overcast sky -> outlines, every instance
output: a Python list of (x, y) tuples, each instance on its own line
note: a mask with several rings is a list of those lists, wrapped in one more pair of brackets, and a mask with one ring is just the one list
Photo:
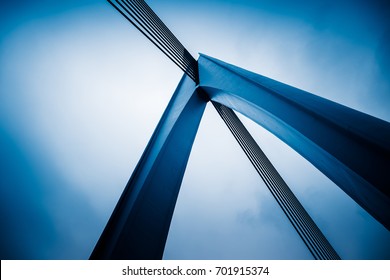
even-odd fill
[[(182, 75), (180, 70), (104, 0), (56, 1), (36, 0), (1, 3), (0, 46), (0, 219), (0, 259), (87, 259), (102, 231), (123, 189)], [(390, 40), (389, 8), (385, 1), (270, 1), (202, 1), (146, 1), (196, 58), (200, 52), (343, 104), (390, 122), (390, 61), (388, 48)], [(310, 254), (213, 108), (208, 106), (203, 117), (187, 168), (171, 225), (164, 257), (168, 259), (312, 259)], [(241, 116), (242, 120), (341, 257), (345, 259), (390, 259), (390, 233), (309, 163), (267, 131)]]

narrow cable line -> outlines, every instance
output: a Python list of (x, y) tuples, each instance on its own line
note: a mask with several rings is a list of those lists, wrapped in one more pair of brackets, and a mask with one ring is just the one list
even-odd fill
[[(334, 250), (331, 250), (327, 240), (321, 232), (317, 230), (317, 227), (313, 220), (311, 219), (307, 212), (304, 208), (303, 208), (299, 210), (299, 215), (303, 217), (302, 218), (304, 224), (307, 230), (310, 231), (314, 238), (316, 242), (320, 244), (320, 245), (323, 249), (324, 252), (327, 256), (332, 257), (338, 258), (335, 253)], [(287, 188), (289, 187), (284, 187), (283, 186), (282, 191), (286, 193), (286, 196), (289, 201), (295, 201), (296, 199), (295, 195)], [(295, 207), (300, 208), (300, 204), (295, 202)]]
[[(130, 5), (134, 5), (137, 10), (141, 13), (141, 16), (145, 17), (150, 25), (152, 26), (151, 28), (156, 30), (157, 31), (157, 35), (161, 36), (170, 46), (173, 50), (179, 54), (181, 54), (183, 51), (182, 47), (174, 42), (175, 41), (171, 38), (169, 33), (168, 33), (158, 25), (154, 17), (145, 9), (143, 5), (140, 5), (136, 0), (133, 4), (132, 2), (127, 0), (126, 2), (130, 3)], [(187, 58), (183, 57), (181, 58), (185, 59)]]
[[(289, 207), (282, 198), (279, 191), (278, 187), (272, 180), (272, 178), (267, 178), (269, 174), (264, 170), (264, 166), (260, 165), (256, 163), (257, 158), (253, 156), (253, 151), (247, 148), (246, 142), (242, 137), (239, 132), (237, 132), (234, 124), (229, 120), (233, 119), (226, 116), (223, 120), (228, 122), (228, 126), (232, 129), (231, 131), (250, 160), (270, 191), (287, 217), (289, 219), (293, 226), (315, 258), (316, 259), (323, 259), (321, 253), (310, 238), (306, 238), (308, 237), (303, 228), (293, 208)], [(222, 109), (222, 113), (225, 113)]]
[[(242, 148), (271, 192), (302, 239), (315, 259), (340, 259), (337, 254), (307, 213), (306, 211), (270, 162), (238, 118), (232, 110), (216, 102), (212, 102), (214, 106), (239, 143)], [(309, 218), (311, 222), (307, 222)], [(284, 182), (281, 185), (280, 181)]]
[[(182, 57), (179, 53), (174, 53), (166, 43), (161, 40), (161, 36), (159, 39), (158, 36), (159, 36), (155, 30), (150, 28), (150, 27), (143, 17), (142, 17), (134, 10), (132, 6), (131, 6), (126, 3), (121, 3), (120, 1), (116, 0), (116, 1), (124, 11), (132, 17), (137, 25), (144, 30), (150, 35), (149, 39), (154, 42), (163, 47), (168, 53), (168, 57), (170, 57), (176, 64), (180, 64), (181, 68), (182, 69), (186, 69), (186, 63), (182, 61)], [(190, 71), (193, 69), (189, 69)], [(193, 74), (195, 73), (190, 73)]]
[(186, 74), (198, 84), (198, 77), (197, 62), (177, 39), (169, 30), (148, 5), (142, 0), (126, 0), (122, 1), (118, 0), (106, 0), (119, 12), (146, 37)]
[(184, 56), (184, 52), (185, 50), (184, 48), (174, 35), (170, 31), (161, 21), (149, 6), (144, 6), (145, 2), (141, 1), (135, 0), (135, 4), (139, 4), (137, 6), (142, 14), (143, 15), (148, 18), (151, 23), (157, 30), (163, 34), (165, 38), (167, 38), (172, 47), (181, 54), (182, 54), (184, 60), (191, 64), (194, 60), (191, 60), (188, 56)]
[(145, 1), (141, 0), (135, 0), (139, 3), (147, 10), (148, 10), (150, 15), (156, 20), (158, 26), (163, 29), (168, 36), (177, 46), (179, 46), (184, 58), (190, 62), (190, 66), (194, 69), (194, 71), (197, 76), (198, 71), (197, 70), (197, 62), (176, 37), (167, 27), (155, 13), (146, 3)]
[[(323, 247), (323, 243), (322, 241), (318, 239), (318, 235), (317, 234), (313, 237), (316, 237), (312, 240), (321, 247), (322, 247), (323, 250), (321, 250), (323, 254), (326, 254), (329, 258), (330, 256), (329, 251), (325, 248)], [(303, 222), (307, 227), (307, 221), (304, 220), (306, 220), (304, 217)], [(267, 161), (267, 159), (264, 154), (264, 156), (259, 159), (261, 159), (262, 158)], [(272, 164), (270, 163), (265, 166), (271, 165), (270, 166), (272, 169)], [(257, 149), (254, 149), (259, 151), (257, 152), (262, 152), (261, 150)], [(301, 217), (302, 217), (301, 213), (300, 213), (297, 214)], [(306, 227), (304, 227), (305, 231), (308, 230)], [(246, 131), (246, 135), (250, 133)], [(300, 201), (297, 201), (298, 205), (300, 205), (299, 202)], [(250, 142), (254, 142), (255, 144), (254, 140), (252, 139), (254, 141), (248, 141)], [(281, 191), (283, 191), (283, 188), (281, 188)], [(278, 191), (277, 189), (278, 193), (280, 193), (279, 189)], [(303, 215), (303, 216), (307, 216), (308, 215)], [(295, 200), (297, 200), (296, 198), (295, 196)], [(244, 128), (243, 126), (240, 127)], [(284, 196), (286, 196), (282, 194), (284, 193), (281, 194)], [(301, 209), (304, 210), (304, 208)], [(304, 213), (302, 213), (302, 214), (306, 214)], [(282, 181), (284, 182), (283, 179)], [(280, 177), (279, 175), (278, 177)], [(320, 232), (319, 230), (318, 232)], [(284, 184), (285, 186), (285, 183)], [(307, 214), (307, 211), (306, 213)], [(301, 218), (300, 219), (301, 221)], [(310, 231), (310, 228), (309, 229)]]
[(143, 31), (141, 27), (140, 27), (128, 16), (118, 7), (110, 0), (107, 0), (109, 3), (131, 23), (146, 37), (161, 51), (167, 56), (180, 68), (185, 72), (185, 69), (180, 65), (175, 62), (164, 49), (157, 44), (157, 43), (150, 39), (148, 35)]
[[(303, 207), (300, 211), (299, 215), (301, 215), (304, 223), (308, 230), (312, 232), (317, 242), (319, 242), (324, 248), (324, 252), (328, 255), (337, 256), (333, 250), (328, 250), (332, 246), (322, 245), (327, 243), (326, 239), (321, 232), (316, 230), (317, 227), (304, 208)], [(295, 204), (298, 209), (301, 205), (295, 196), (292, 192), (288, 187), (285, 182), (270, 162), (265, 164), (265, 166), (269, 167), (268, 172), (275, 174), (274, 177), (279, 183), (287, 186), (281, 188), (281, 190), (285, 195), (287, 200)], [(265, 155), (264, 156), (260, 156), (260, 160), (269, 161)], [(257, 146), (256, 142), (254, 142), (254, 139), (249, 139), (251, 144)], [(254, 149), (259, 153), (263, 153), (260, 149)]]
[[(312, 232), (313, 234), (313, 226), (317, 229), (316, 225), (315, 224), (310, 218), (310, 217), (304, 209), (303, 207), (300, 207), (302, 210), (298, 212), (299, 217), (304, 226), (305, 231), (308, 230)], [(324, 246), (324, 242), (326, 239), (319, 230), (315, 231), (314, 232), (314, 237), (313, 241), (320, 245), (323, 249), (322, 252), (328, 256), (332, 255), (332, 252), (329, 252), (328, 248), (331, 248), (331, 246)], [(299, 202), (293, 194), (289, 189), (279, 174), (278, 176), (276, 176), (280, 179), (277, 181), (282, 181), (285, 188), (281, 188), (282, 196), (286, 197), (286, 191), (287, 193), (287, 200), (291, 202), (291, 198), (288, 197), (291, 196), (294, 198), (293, 203), (294, 204), (298, 206), (301, 206)], [(269, 163), (264, 166), (268, 166), (272, 169), (270, 170), (274, 169), (275, 173), (277, 173), (277, 171), (271, 166), (273, 165), (269, 162)], [(263, 161), (269, 161), (266, 157), (264, 154), (263, 156), (259, 158)], [(337, 254), (333, 251), (334, 255), (338, 258)], [(259, 153), (263, 152), (261, 150), (257, 149)], [(308, 218), (311, 222), (312, 223), (308, 223)], [(247, 134), (250, 135), (249, 132), (246, 131)], [(253, 140), (252, 142), (256, 144), (257, 147), (257, 145)], [(243, 125), (242, 128), (244, 128)], [(327, 240), (326, 243), (328, 243)]]
[(297, 216), (293, 215), (291, 209), (285, 205), (284, 201), (280, 197), (277, 191), (276, 185), (269, 179), (264, 171), (262, 166), (257, 165), (255, 161), (256, 160), (250, 150), (247, 149), (246, 145), (244, 140), (242, 140), (241, 135), (237, 133), (234, 127), (230, 127), (231, 123), (230, 124), (229, 117), (223, 117), (225, 122), (227, 122), (228, 127), (231, 128), (231, 132), (238, 142), (242, 148), (244, 152), (248, 157), (258, 173), (263, 180), (278, 204), (303, 241), (316, 260), (321, 258), (318, 251), (314, 245), (307, 238), (304, 234), (302, 229), (297, 221)]
[[(272, 186), (272, 183), (271, 186), (272, 187), (274, 191), (276, 191), (275, 194), (278, 198), (280, 200), (280, 194), (277, 193), (279, 193), (277, 189), (275, 190)], [(282, 203), (280, 204), (284, 204), (283, 201), (279, 201)], [(321, 252), (317, 252), (320, 253), (321, 255)], [(246, 148), (244, 147), (243, 147), (244, 149)], [(310, 243), (310, 240), (308, 240), (309, 241)], [(238, 138), (237, 140), (239, 140)], [(245, 145), (245, 144), (244, 143), (244, 145)], [(250, 156), (250, 155), (249, 154), (249, 156)], [(253, 160), (253, 159), (252, 158), (252, 160)], [(259, 170), (258, 169), (258, 171), (259, 171)], [(301, 227), (300, 226), (300, 228), (301, 228)], [(311, 242), (311, 243), (312, 243), (313, 242)], [(316, 249), (316, 251), (317, 251), (317, 250)]]
[[(151, 26), (149, 21), (147, 21), (145, 17), (139, 14), (139, 11), (132, 1), (123, 1), (124, 7), (116, 0), (127, 13), (133, 16), (134, 19), (140, 27), (147, 31), (150, 36), (152, 40), (156, 41), (159, 44), (165, 47), (165, 50), (169, 53), (171, 57), (175, 59), (181, 66), (186, 67), (186, 63), (183, 60), (183, 56), (173, 49), (168, 40), (160, 35), (162, 34), (152, 26)], [(190, 71), (193, 69), (189, 69)]]
[[(252, 138), (247, 139), (247, 143), (250, 147), (250, 148), (254, 153), (254, 160), (258, 162), (262, 166), (265, 168), (266, 176), (270, 176), (270, 180), (280, 187), (276, 190), (285, 198), (287, 202), (292, 208), (293, 212), (297, 215), (305, 229), (311, 233), (313, 238), (313, 242), (317, 244), (323, 249), (323, 253), (330, 257), (334, 254), (328, 250), (329, 247), (324, 240), (324, 236), (317, 230), (315, 225), (306, 211), (301, 205), (295, 196), (288, 187), (284, 181), (265, 155), (258, 147), (257, 143)], [(243, 126), (239, 126), (238, 129), (245, 127)], [(299, 209), (298, 213), (294, 207)], [(244, 134), (249, 132), (245, 131)]]
[(154, 18), (157, 23), (158, 26), (164, 30), (167, 35), (168, 33), (168, 37), (172, 38), (173, 42), (174, 42), (184, 50), (186, 49), (184, 47), (180, 42), (175, 36), (167, 27), (155, 13), (146, 3), (145, 1), (141, 0), (134, 0), (141, 4), (144, 8), (144, 9), (148, 11), (150, 15)]

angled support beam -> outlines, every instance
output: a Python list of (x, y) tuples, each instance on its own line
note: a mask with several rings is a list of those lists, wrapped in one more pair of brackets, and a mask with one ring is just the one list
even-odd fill
[(271, 132), (303, 156), (388, 229), (390, 228), (390, 124), (384, 121), (328, 100), (257, 74), (245, 70), (202, 54), (198, 60), (199, 74), (199, 86), (207, 93), (211, 100), (220, 103), (245, 115)]
[(186, 166), (196, 133), (207, 102), (198, 91), (194, 83), (188, 76), (184, 75), (177, 88), (157, 127), (126, 187), (90, 258), (95, 259), (162, 259), (164, 248), (170, 224), (178, 194)]

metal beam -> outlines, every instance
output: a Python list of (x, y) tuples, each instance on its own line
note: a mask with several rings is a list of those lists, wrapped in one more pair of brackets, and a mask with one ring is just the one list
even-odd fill
[(197, 90), (195, 83), (188, 76), (184, 75), (177, 88), (154, 133), (128, 183), (115, 209), (90, 258), (95, 259), (162, 259), (166, 240), (176, 201), (186, 166), (196, 133), (207, 102)]
[(312, 94), (218, 60), (202, 54), (198, 60), (199, 74), (199, 85), (209, 96), (211, 100), (222, 104), (243, 114), (259, 124), (274, 134), (303, 156), (388, 229), (390, 228), (390, 124), (384, 121)]

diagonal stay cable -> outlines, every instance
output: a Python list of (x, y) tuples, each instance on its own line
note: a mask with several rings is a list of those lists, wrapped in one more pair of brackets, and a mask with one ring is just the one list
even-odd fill
[[(185, 60), (184, 62), (180, 52), (174, 52), (167, 43), (167, 41), (162, 40), (161, 36), (155, 29), (151, 27), (150, 22), (146, 21), (138, 12), (139, 11), (134, 10), (134, 6), (132, 2), (126, 1), (121, 1), (115, 0), (118, 5), (122, 8), (124, 12), (131, 16), (135, 22), (132, 23), (137, 24), (140, 28), (147, 32), (149, 39), (153, 42), (164, 48), (166, 55), (180, 67), (184, 71), (188, 71), (193, 73), (188, 73), (191, 77), (195, 74), (192, 69), (187, 67)], [(129, 5), (129, 3), (132, 4), (133, 5)]]
[[(191, 64), (195, 64), (193, 65), (196, 66), (196, 62), (174, 35), (162, 22), (159, 18), (153, 11), (144, 1), (140, 0), (135, 0), (136, 3), (138, 3), (138, 6), (142, 13), (144, 15), (148, 18), (155, 28), (168, 38), (171, 45), (178, 51), (183, 55), (184, 60), (185, 60)], [(196, 67), (193, 69), (196, 70)]]
[[(146, 30), (151, 37), (152, 40), (165, 47), (165, 49), (173, 59), (174, 58), (181, 66), (186, 67), (186, 64), (182, 57), (183, 56), (174, 49), (173, 49), (169, 41), (160, 34), (162, 33), (155, 29), (147, 19), (141, 14), (139, 14), (140, 10), (134, 5), (132, 1), (123, 1), (124, 7), (120, 4), (127, 13), (132, 15), (139, 26)], [(187, 69), (192, 72), (194, 69)], [(118, 2), (120, 1), (115, 1)]]
[[(150, 17), (146, 17), (141, 11), (139, 3), (144, 2), (142, 7), (144, 7), (143, 11), (147, 10), (150, 11), (151, 9), (146, 9), (147, 4), (143, 1), (139, 1), (131, 0), (127, 1), (111, 0), (106, 0), (133, 25), (173, 62), (192, 79), (197, 82), (198, 81), (197, 66), (197, 62), (172, 34), (168, 32), (163, 33), (157, 29), (155, 24), (154, 26), (150, 20)], [(168, 28), (160, 21), (160, 30), (168, 30)], [(173, 41), (175, 42), (176, 48), (172, 48)], [(149, 11), (149, 15), (152, 16), (152, 15)]]
[(214, 106), (250, 160), (281, 208), (312, 254), (317, 259), (340, 259), (330, 244), (303, 207), (273, 166), (238, 118), (232, 110), (216, 102), (212, 102)]
[(159, 27), (163, 29), (168, 36), (170, 39), (171, 37), (172, 42), (180, 47), (182, 51), (183, 56), (185, 59), (190, 61), (191, 67), (194, 67), (195, 72), (197, 73), (197, 62), (192, 56), (184, 47), (181, 43), (176, 37), (167, 27), (155, 13), (146, 3), (144, 0), (135, 0), (135, 1), (140, 3), (149, 13), (155, 20), (155, 21)]
[(286, 215), (291, 215), (293, 225), (297, 225), (296, 230), (300, 232), (303, 231), (308, 242), (317, 246), (321, 249), (321, 254), (327, 258), (331, 258), (332, 254), (323, 240), (320, 233), (313, 222), (287, 185), (272, 165), (245, 128), (236, 116), (233, 111), (221, 106), (220, 111), (223, 115), (224, 119), (228, 124), (231, 131), (238, 141), (259, 174), (270, 189), (278, 203), (282, 204), (281, 207), (287, 211)]

